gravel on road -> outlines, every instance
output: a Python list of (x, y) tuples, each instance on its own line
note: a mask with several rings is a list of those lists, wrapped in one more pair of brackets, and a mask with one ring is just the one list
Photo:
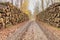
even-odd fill
[(37, 23), (33, 21), (30, 25), (28, 29), (24, 34), (21, 39), (22, 40), (48, 40), (48, 39), (44, 33), (40, 28)]

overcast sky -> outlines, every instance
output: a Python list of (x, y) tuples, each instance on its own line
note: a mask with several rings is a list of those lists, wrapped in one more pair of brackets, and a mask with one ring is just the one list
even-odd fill
[[(34, 9), (36, 2), (39, 2), (39, 10), (42, 11), (41, 6), (41, 0), (29, 0), (29, 11), (30, 9), (33, 15)], [(44, 0), (44, 8), (46, 8), (46, 0)]]
[[(34, 9), (36, 2), (39, 2), (39, 11), (41, 12), (42, 11), (41, 4), (41, 0), (29, 0), (29, 8), (31, 11), (33, 15)], [(44, 0), (44, 9), (47, 7), (46, 0)], [(49, 5), (51, 5), (51, 1), (52, 0), (47, 0), (50, 2)]]
[(34, 7), (37, 1), (38, 0), (29, 0), (29, 7), (28, 7), (30, 11), (31, 9), (32, 14), (34, 11)]
[[(29, 0), (29, 11), (30, 9), (33, 14), (34, 10), (34, 9), (36, 2), (39, 2), (39, 7), (40, 11), (42, 11), (41, 6), (41, 0)], [(44, 0), (44, 6), (46, 9), (46, 3), (45, 2), (47, 1)]]

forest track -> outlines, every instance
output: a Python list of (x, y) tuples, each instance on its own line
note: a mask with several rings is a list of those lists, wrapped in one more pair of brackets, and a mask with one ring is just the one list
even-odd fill
[(25, 32), (24, 32), (21, 37), (19, 34), (18, 39), (15, 40), (48, 40), (48, 39), (44, 33), (39, 26), (35, 21), (32, 21), (29, 25)]

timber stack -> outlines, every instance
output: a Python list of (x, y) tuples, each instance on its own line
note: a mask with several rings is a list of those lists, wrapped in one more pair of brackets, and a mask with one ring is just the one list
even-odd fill
[(9, 25), (15, 25), (15, 24), (23, 22), (29, 20), (28, 15), (24, 13), (19, 9), (10, 3), (8, 2), (4, 2), (6, 3), (0, 3), (0, 30), (2, 28), (6, 28), (8, 24)]
[(47, 8), (45, 8), (47, 9), (43, 11), (38, 14), (37, 17), (38, 20), (41, 21), (48, 23), (53, 26), (60, 28), (60, 3), (55, 3), (51, 5)]

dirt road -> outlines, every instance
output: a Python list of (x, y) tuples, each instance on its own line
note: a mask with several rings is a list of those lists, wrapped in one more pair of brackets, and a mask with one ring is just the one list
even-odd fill
[[(8, 36), (6, 36), (4, 34), (3, 38), (0, 34), (0, 40), (48, 40), (48, 39), (44, 33), (39, 26), (35, 21), (30, 21), (26, 23), (22, 26), (18, 28), (13, 32), (11, 34), (10, 32)], [(3, 33), (0, 32), (2, 35)]]
[(48, 39), (41, 29), (36, 22), (32, 21), (31, 24), (30, 23), (28, 27), (30, 27), (24, 32), (20, 38), (16, 39), (17, 40), (48, 40)]

